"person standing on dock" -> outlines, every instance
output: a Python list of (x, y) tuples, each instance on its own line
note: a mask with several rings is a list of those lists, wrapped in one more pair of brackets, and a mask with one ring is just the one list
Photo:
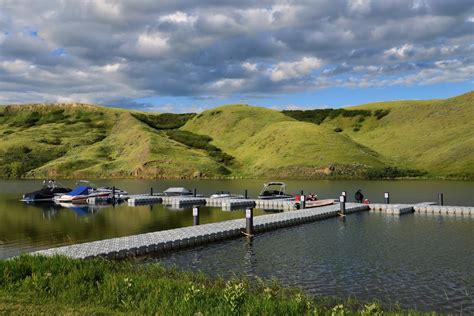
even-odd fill
[(362, 203), (364, 198), (364, 196), (361, 191), (361, 189), (358, 189), (356, 193), (355, 192), (355, 197), (356, 203)]

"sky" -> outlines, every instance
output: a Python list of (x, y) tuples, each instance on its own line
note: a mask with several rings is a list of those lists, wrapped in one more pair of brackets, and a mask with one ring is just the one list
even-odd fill
[(458, 95), (474, 89), (474, 3), (470, 0), (340, 0), (285, 1), (169, 0), (146, 1), (0, 0), (0, 104), (59, 102), (81, 102), (161, 112), (197, 112), (223, 104), (236, 103), (258, 105), (278, 109), (302, 109), (336, 107), (391, 100), (444, 98)]

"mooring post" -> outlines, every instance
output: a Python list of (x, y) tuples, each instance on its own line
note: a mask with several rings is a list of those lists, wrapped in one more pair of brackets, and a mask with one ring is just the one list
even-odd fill
[(390, 204), (389, 193), (390, 192), (385, 192), (384, 195), (385, 204)]
[(244, 196), (245, 199), (248, 199), (248, 191), (249, 190), (245, 189)]
[(305, 209), (306, 204), (305, 201), (305, 197), (304, 192), (302, 189), (300, 195), (301, 209)]
[(153, 191), (153, 187), (151, 187), (150, 190), (150, 196), (153, 196), (154, 192)]
[(340, 214), (344, 216), (345, 216), (346, 211), (345, 204), (345, 196), (341, 195), (339, 198), (340, 206)]
[(112, 189), (112, 204), (115, 205), (115, 200), (116, 202), (115, 197), (115, 186), (113, 186)]
[(196, 197), (197, 195), (197, 191), (195, 187), (193, 190), (193, 197)]
[(248, 207), (247, 209), (246, 207), (246, 235), (249, 237), (253, 236), (254, 232), (253, 223), (253, 208)]
[(193, 209), (193, 226), (195, 226), (199, 225), (199, 206), (194, 206)]
[(438, 205), (443, 206), (444, 204), (444, 202), (443, 193), (439, 193), (438, 196)]
[(342, 191), (341, 195), (344, 197), (344, 202), (348, 201), (347, 200), (347, 192), (346, 191)]

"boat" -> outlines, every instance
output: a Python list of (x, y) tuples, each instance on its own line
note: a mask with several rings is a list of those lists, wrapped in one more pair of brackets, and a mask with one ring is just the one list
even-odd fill
[(209, 197), (212, 199), (243, 199), (244, 197), (243, 195), (239, 194), (232, 194), (231, 192), (227, 191), (219, 191)]
[(89, 181), (84, 180), (81, 180), (77, 181), (76, 186), (87, 186), (92, 188), (95, 192), (104, 193), (109, 193), (110, 197), (112, 197), (112, 194), (115, 194), (115, 198), (118, 199), (122, 198), (128, 195), (128, 192), (124, 190), (118, 189), (120, 188), (110, 187), (98, 187), (93, 183)]
[(270, 182), (265, 184), (261, 192), (258, 196), (258, 199), (293, 199), (293, 195), (288, 194), (287, 195), (285, 191), (286, 189), (286, 184), (282, 182)]
[(106, 188), (98, 187), (94, 184), (88, 181), (81, 180), (77, 182), (77, 186), (70, 192), (54, 198), (55, 201), (59, 203), (87, 203), (87, 199), (92, 198), (96, 198), (100, 197), (105, 198), (112, 198), (114, 193), (116, 198), (120, 198), (125, 195), (127, 195), (127, 192), (116, 188)]
[[(334, 199), (323, 199), (321, 200), (312, 200), (314, 201), (309, 200), (305, 201), (305, 208), (311, 208), (323, 206), (332, 205), (335, 203)], [(299, 204), (297, 208), (301, 207), (300, 206)]]
[(55, 196), (64, 194), (68, 193), (72, 190), (63, 186), (54, 180), (47, 180), (49, 181), (43, 180), (43, 187), (39, 190), (24, 194), (22, 201), (27, 202), (43, 202), (52, 201)]
[[(194, 196), (193, 191), (183, 187), (171, 187), (163, 191), (163, 195), (168, 196)], [(201, 194), (200, 196), (202, 196)]]

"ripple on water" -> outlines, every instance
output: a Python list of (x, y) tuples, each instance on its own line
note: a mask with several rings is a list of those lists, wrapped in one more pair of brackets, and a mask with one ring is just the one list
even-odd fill
[(259, 235), (251, 242), (240, 239), (221, 242), (145, 260), (150, 261), (158, 260), (167, 265), (174, 265), (186, 269), (201, 270), (212, 275), (230, 276), (234, 274), (278, 280), (282, 285), (299, 287), (314, 295), (343, 297), (355, 297), (363, 301), (380, 300), (388, 308), (397, 304), (404, 308), (414, 308), (424, 311), (435, 311), (447, 313), (462, 313), (474, 314), (474, 270), (472, 266), (474, 259), (474, 220), (425, 217), (407, 215), (400, 217), (364, 213), (349, 216), (346, 221), (334, 219), (283, 229)]

